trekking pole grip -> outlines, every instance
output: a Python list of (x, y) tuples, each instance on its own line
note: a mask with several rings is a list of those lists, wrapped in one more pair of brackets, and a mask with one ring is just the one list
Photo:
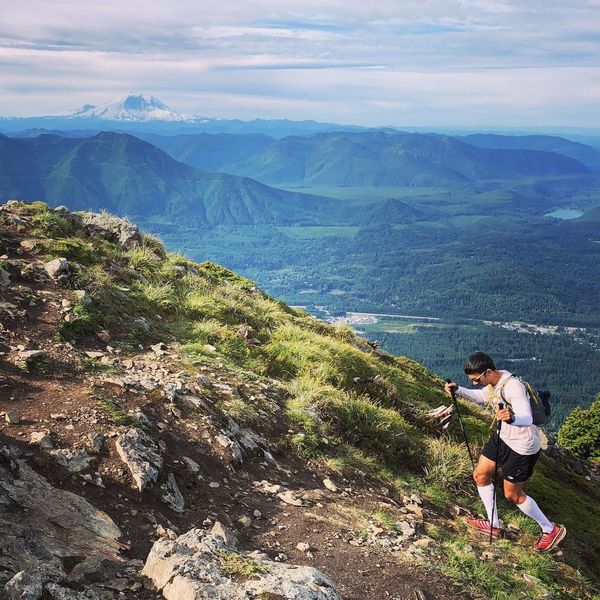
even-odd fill
[[(497, 422), (497, 430), (498, 434), (500, 433), (502, 422), (503, 421), (499, 420)], [(498, 402), (498, 410), (503, 410), (505, 407), (503, 402)]]

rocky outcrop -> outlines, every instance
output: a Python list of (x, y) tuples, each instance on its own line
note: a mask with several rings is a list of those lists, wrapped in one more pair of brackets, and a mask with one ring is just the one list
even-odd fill
[(247, 600), (251, 598), (276, 598), (280, 600), (341, 600), (335, 585), (327, 576), (312, 567), (288, 565), (261, 558), (254, 558), (235, 549), (236, 543), (235, 537), (219, 523), (210, 533), (200, 529), (193, 529), (174, 540), (160, 539), (154, 545), (146, 561), (143, 572), (162, 593), (166, 600)]
[(67, 577), (64, 567), (65, 561), (79, 561), (96, 553), (101, 553), (106, 556), (116, 555), (123, 546), (117, 541), (121, 534), (120, 530), (108, 515), (98, 510), (83, 498), (73, 493), (55, 488), (24, 461), (19, 459), (15, 452), (3, 447), (0, 457), (0, 583), (4, 584), (8, 598), (40, 598), (45, 585), (50, 582), (58, 582)]
[(143, 241), (138, 227), (127, 220), (105, 213), (83, 213), (82, 218), (84, 229), (91, 235), (99, 235), (116, 241), (125, 248), (129, 248), (138, 245)]
[(130, 471), (137, 487), (140, 492), (156, 481), (163, 466), (163, 459), (157, 447), (149, 436), (139, 429), (132, 428), (118, 437), (116, 443), (116, 448), (119, 455)]

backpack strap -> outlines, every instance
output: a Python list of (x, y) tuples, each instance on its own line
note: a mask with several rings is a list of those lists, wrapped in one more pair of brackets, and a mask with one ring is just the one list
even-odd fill
[(509, 379), (515, 378), (516, 380), (521, 382), (525, 387), (525, 392), (529, 397), (529, 384), (524, 382), (521, 378), (516, 376), (511, 373), (509, 377), (506, 378), (500, 389), (500, 396), (508, 408), (510, 412), (511, 419), (509, 422), (509, 426), (515, 419), (515, 414), (512, 408), (512, 404), (507, 400), (504, 394), (504, 386), (508, 383)]
[[(504, 387), (512, 377), (520, 381), (518, 377), (512, 374), (503, 382), (503, 383), (500, 389), (500, 396), (502, 400), (506, 405), (511, 415), (511, 421), (509, 424), (514, 421), (514, 412), (512, 408), (512, 404), (506, 399), (504, 392)], [(495, 422), (495, 417), (494, 420)]]

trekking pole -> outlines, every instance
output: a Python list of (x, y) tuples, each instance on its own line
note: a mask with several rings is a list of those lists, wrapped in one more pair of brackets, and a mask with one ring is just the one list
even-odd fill
[[(461, 417), (456, 396), (455, 389), (451, 388), (450, 392), (452, 399), (458, 418), (470, 459), (472, 464), (473, 470), (475, 470), (475, 462), (471, 450), (468, 439)], [(445, 381), (448, 383), (453, 383), (449, 378)]]
[[(496, 431), (497, 435), (497, 443), (496, 452), (494, 473), (493, 484), (494, 489), (493, 502), (492, 514), (490, 524), (490, 544), (494, 543), (493, 542), (493, 521), (495, 512), (497, 512), (496, 508), (496, 490), (497, 484), (498, 462), (499, 456), (500, 438), (500, 434), (502, 421), (498, 419)], [(498, 410), (504, 410), (504, 403), (498, 401)]]

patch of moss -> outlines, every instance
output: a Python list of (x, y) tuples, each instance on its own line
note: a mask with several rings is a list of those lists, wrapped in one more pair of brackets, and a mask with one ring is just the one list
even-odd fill
[(220, 550), (218, 555), (221, 571), (226, 576), (230, 577), (240, 576), (249, 578), (261, 574), (267, 573), (267, 569), (252, 558), (245, 557), (237, 553), (224, 550)]
[(40, 245), (40, 249), (52, 258), (59, 257), (63, 257), (70, 261), (75, 261), (82, 264), (89, 265), (96, 263), (102, 259), (96, 253), (92, 244), (76, 237), (70, 238), (63, 238), (44, 240)]
[(59, 330), (59, 336), (62, 341), (80, 341), (96, 334), (100, 327), (99, 319), (96, 313), (92, 312), (88, 306), (82, 302), (78, 302), (73, 309), (73, 319), (70, 321), (62, 321)]

